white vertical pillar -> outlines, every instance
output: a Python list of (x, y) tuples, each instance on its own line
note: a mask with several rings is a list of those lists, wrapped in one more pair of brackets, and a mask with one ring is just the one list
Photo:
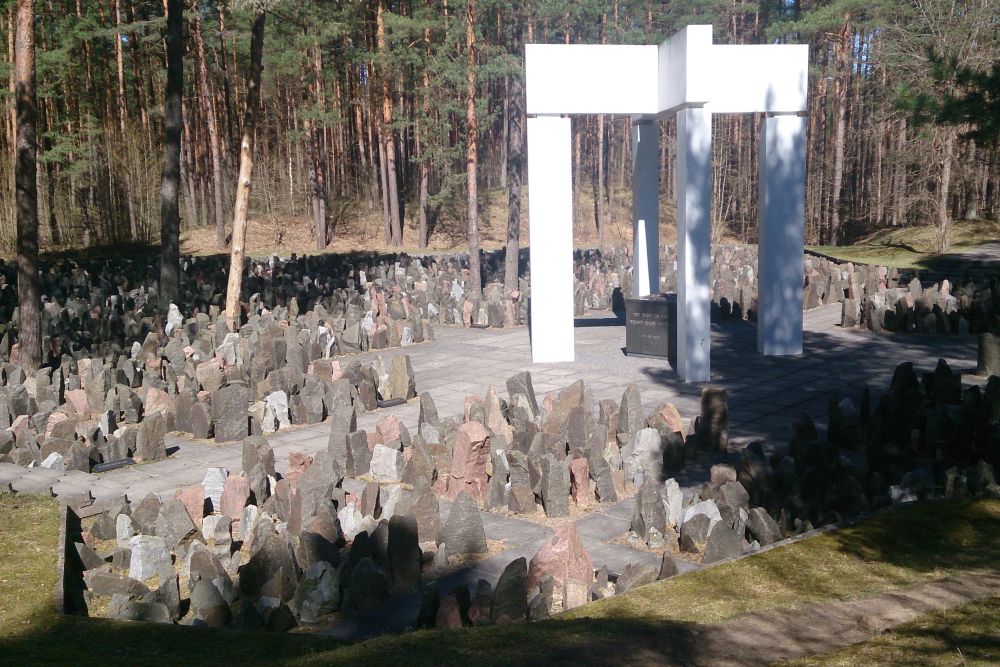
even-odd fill
[(711, 182), (711, 112), (703, 108), (685, 108), (677, 113), (677, 148), (676, 173), (678, 244), (678, 302), (677, 307), (678, 373), (685, 382), (707, 382), (710, 378)]
[(803, 255), (805, 172), (805, 118), (793, 115), (765, 117), (761, 123), (759, 165), (759, 266), (757, 327), (758, 351), (766, 356), (802, 354), (803, 306)]
[(633, 124), (632, 131), (633, 153), (632, 172), (633, 194), (632, 200), (633, 212), (633, 296), (637, 297), (659, 293), (659, 236), (658, 232), (659, 178), (659, 129), (656, 121), (643, 119)]
[(569, 118), (553, 117), (534, 117), (527, 120), (530, 268), (530, 305), (532, 358), (535, 363), (574, 361), (574, 320), (571, 152), (571, 122)]

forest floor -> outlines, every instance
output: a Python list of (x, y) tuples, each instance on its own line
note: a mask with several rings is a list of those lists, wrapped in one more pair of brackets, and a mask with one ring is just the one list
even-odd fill
[[(419, 249), (415, 207), (406, 208), (402, 246), (395, 247), (385, 243), (380, 204), (354, 200), (334, 201), (329, 212), (331, 243), (317, 251), (311, 218), (302, 206), (293, 211), (260, 211), (258, 205), (248, 221), (246, 255), (257, 257), (362, 252), (423, 254), (467, 251), (464, 201), (442, 206), (431, 229), (428, 248)], [(811, 250), (840, 260), (933, 271), (967, 263), (966, 253), (982, 247), (973, 260), (978, 264), (995, 264), (1000, 271), (1000, 221), (974, 220), (953, 222), (949, 236), (949, 252), (937, 254), (939, 231), (934, 225), (881, 228), (858, 237), (850, 246), (807, 246)], [(479, 231), (483, 250), (498, 250), (506, 245), (508, 208), (505, 189), (493, 188), (480, 191)], [(603, 241), (605, 246), (629, 247), (632, 243), (631, 192), (621, 189), (608, 207)], [(160, 252), (157, 245), (133, 244), (86, 248), (46, 248), (43, 238), (43, 251), (47, 258), (155, 257)], [(585, 187), (574, 204), (574, 248), (594, 248), (601, 245), (596, 229), (593, 192)], [(181, 235), (181, 254), (200, 256), (228, 254), (228, 247), (219, 249), (214, 225), (185, 229)], [(660, 244), (676, 244), (674, 204), (661, 198), (660, 215)], [(527, 186), (522, 191), (520, 235), (522, 249), (529, 246)], [(740, 243), (746, 240), (713, 227), (713, 243)]]
[(750, 664), (759, 664), (800, 657), (800, 665), (992, 663), (1000, 657), (1000, 570), (995, 555), (1000, 547), (1000, 500), (928, 501), (874, 516), (853, 527), (834, 531), (687, 575), (668, 579), (577, 609), (550, 622), (474, 628), (457, 631), (421, 631), (400, 636), (388, 636), (348, 646), (310, 636), (177, 627), (58, 616), (52, 609), (58, 518), (57, 502), (52, 498), (0, 495), (0, 514), (9, 518), (0, 528), (0, 553), (6, 566), (0, 581), (0, 653), (9, 664), (107, 664), (117, 661), (132, 665), (161, 664), (166, 654), (177, 664), (217, 664), (220, 658), (243, 664), (484, 664)]
[[(1000, 240), (1000, 222), (985, 220), (970, 220), (953, 222), (949, 236), (949, 250), (943, 254), (937, 252), (939, 232), (936, 226), (921, 226), (884, 228), (859, 238), (854, 244), (843, 246), (810, 246), (810, 249), (835, 258), (862, 263), (878, 264), (900, 268), (937, 270), (941, 267), (963, 262), (962, 256), (978, 247)], [(992, 260), (1000, 267), (1000, 254)]]
[[(431, 229), (428, 248), (420, 250), (415, 207), (406, 208), (402, 247), (394, 247), (385, 243), (381, 209), (378, 204), (352, 200), (335, 203), (329, 212), (332, 241), (322, 250), (317, 250), (311, 220), (305, 211), (256, 214), (249, 219), (246, 252), (252, 256), (357, 252), (361, 251), (421, 253), (468, 250), (464, 208), (442, 207)], [(486, 250), (500, 249), (506, 245), (508, 208), (505, 189), (494, 188), (480, 192), (479, 228), (482, 248)], [(605, 231), (605, 244), (617, 246), (632, 244), (630, 193), (619, 192), (609, 213)], [(596, 247), (599, 243), (594, 216), (594, 200), (592, 192), (584, 191), (576, 203), (574, 219), (574, 247)], [(218, 249), (215, 227), (201, 227), (185, 231), (181, 238), (181, 252), (190, 255), (210, 255), (229, 251)], [(527, 188), (523, 188), (520, 233), (523, 247), (528, 247), (528, 222)], [(664, 222), (661, 226), (661, 242), (672, 243), (676, 235), (671, 224)]]

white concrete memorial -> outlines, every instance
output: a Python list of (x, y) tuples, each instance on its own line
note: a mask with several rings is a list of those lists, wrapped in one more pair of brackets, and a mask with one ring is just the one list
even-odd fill
[(807, 97), (808, 53), (807, 45), (713, 45), (711, 25), (687, 26), (659, 46), (564, 45), (528, 44), (525, 49), (531, 281), (532, 357), (536, 363), (574, 360), (573, 335), (571, 137), (569, 114), (633, 114), (633, 296), (643, 296), (659, 292), (658, 209), (659, 176), (657, 119), (677, 113), (676, 181), (678, 238), (678, 374), (687, 382), (702, 382), (710, 379), (711, 195), (711, 119), (717, 113), (765, 113), (760, 132), (759, 227), (758, 351), (768, 356), (802, 353), (802, 265), (805, 173), (805, 113)]

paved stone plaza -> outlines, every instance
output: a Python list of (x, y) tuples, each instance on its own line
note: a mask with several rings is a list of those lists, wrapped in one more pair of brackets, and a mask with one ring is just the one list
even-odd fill
[[(824, 423), (829, 395), (835, 393), (857, 399), (865, 382), (875, 390), (886, 387), (897, 364), (912, 360), (920, 370), (932, 370), (938, 358), (944, 358), (968, 382), (983, 381), (974, 377), (977, 350), (975, 337), (891, 335), (878, 336), (839, 328), (839, 303), (805, 313), (805, 353), (800, 357), (763, 357), (757, 353), (755, 324), (743, 321), (728, 321), (712, 325), (712, 385), (728, 389), (732, 448), (759, 437), (772, 445), (783, 443), (795, 416), (803, 411)], [(701, 386), (682, 383), (666, 361), (627, 357), (624, 353), (625, 327), (609, 313), (576, 320), (576, 362), (532, 365), (528, 327), (492, 329), (437, 328), (434, 342), (380, 352), (386, 358), (405, 353), (411, 356), (418, 392), (430, 392), (442, 417), (462, 414), (466, 395), (483, 395), (490, 386), (497, 387), (503, 397), (506, 379), (520, 370), (530, 370), (536, 392), (541, 396), (583, 379), (597, 399), (620, 399), (628, 383), (639, 385), (646, 410), (651, 411), (667, 399), (675, 404), (686, 421), (698, 414)], [(168, 435), (168, 459), (96, 475), (75, 471), (62, 473), (42, 468), (29, 469), (11, 464), (0, 464), (0, 483), (11, 483), (18, 492), (46, 491), (50, 486), (57, 495), (81, 493), (89, 489), (96, 499), (116, 497), (124, 493), (136, 500), (150, 492), (164, 493), (201, 480), (206, 467), (223, 466), (240, 469), (241, 443), (223, 445)], [(280, 472), (292, 451), (313, 453), (327, 446), (329, 428), (326, 423), (278, 432), (269, 436)], [(370, 429), (386, 414), (396, 414), (408, 428), (415, 428), (419, 407), (417, 400), (405, 405), (382, 409), (358, 417), (358, 428)], [(357, 356), (367, 361), (373, 352)]]

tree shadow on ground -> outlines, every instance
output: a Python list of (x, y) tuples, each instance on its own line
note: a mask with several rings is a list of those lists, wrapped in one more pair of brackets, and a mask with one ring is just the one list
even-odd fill
[(911, 505), (884, 512), (877, 520), (865, 522), (864, 529), (838, 531), (832, 534), (840, 551), (866, 562), (876, 561), (892, 564), (912, 571), (932, 572), (943, 568), (1000, 572), (1000, 561), (994, 556), (1000, 552), (1000, 501), (986, 500), (975, 502), (942, 499), (919, 501)]
[(890, 634), (857, 649), (849, 649), (844, 653), (856, 655), (855, 664), (873, 664), (883, 656), (892, 658), (893, 664), (899, 667), (915, 667), (930, 664), (1000, 664), (1000, 596), (957, 607), (946, 612), (941, 612), (927, 616), (893, 630)]
[(624, 326), (625, 322), (624, 318), (614, 317), (579, 317), (574, 319), (574, 328), (609, 327), (619, 327)]
[(186, 664), (191, 665), (245, 664), (250, 665), (360, 665), (367, 664), (448, 665), (472, 662), (477, 665), (535, 664), (540, 665), (684, 664), (700, 663), (696, 624), (627, 618), (584, 619), (474, 628), (451, 631), (426, 630), (349, 645), (322, 638), (291, 634), (159, 625), (68, 617), (32, 620), (32, 628), (0, 643), (6, 665), (46, 664), (106, 665), (118, 662), (130, 665)]
[[(850, 330), (838, 335), (806, 330), (803, 335), (803, 354), (794, 356), (763, 356), (756, 349), (756, 323), (742, 320), (730, 320), (712, 323), (711, 381), (706, 383), (685, 383), (672, 368), (664, 365), (642, 369), (643, 373), (655, 383), (682, 393), (696, 393), (702, 386), (717, 385), (740, 387), (759, 382), (766, 389), (768, 380), (777, 380), (798, 371), (816, 371), (815, 384), (833, 391), (848, 387), (852, 400), (858, 400), (862, 385), (880, 375), (887, 380), (898, 364), (911, 360), (919, 369), (932, 370), (939, 357), (967, 360), (952, 369), (963, 374), (974, 374), (977, 349), (976, 336), (950, 336), (888, 333), (877, 335), (861, 330)], [(820, 371), (826, 371), (828, 376), (822, 377)]]

